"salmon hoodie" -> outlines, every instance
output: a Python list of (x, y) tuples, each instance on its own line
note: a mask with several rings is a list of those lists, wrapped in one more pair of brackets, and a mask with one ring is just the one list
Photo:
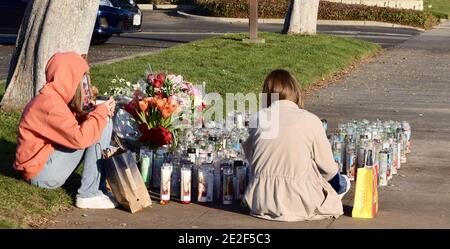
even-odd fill
[(13, 166), (17, 171), (21, 172), (25, 180), (29, 180), (38, 175), (44, 167), (51, 153), (55, 151), (55, 146), (59, 145), (71, 149), (84, 149), (92, 145), (100, 138), (102, 131), (106, 126), (109, 112), (108, 108), (103, 104), (97, 106), (95, 110), (88, 114), (87, 119), (80, 124), (71, 110), (69, 109), (68, 104), (72, 99), (84, 75), (89, 69), (87, 62), (79, 55), (72, 52), (55, 54), (49, 61), (46, 68), (46, 83), (37, 96), (32, 99), (26, 106), (24, 110), (19, 124), (17, 141), (16, 158)]

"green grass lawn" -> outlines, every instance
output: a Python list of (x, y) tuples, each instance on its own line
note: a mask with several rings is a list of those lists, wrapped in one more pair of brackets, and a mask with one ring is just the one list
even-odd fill
[(289, 36), (272, 33), (262, 33), (261, 36), (266, 39), (266, 44), (245, 44), (240, 41), (245, 35), (229, 35), (212, 38), (178, 46), (153, 55), (140, 57), (134, 59), (108, 65), (94, 66), (91, 71), (93, 84), (98, 86), (101, 92), (107, 91), (110, 85), (110, 81), (117, 75), (127, 80), (134, 81), (145, 76), (145, 69), (150, 63), (154, 71), (163, 70), (169, 72), (183, 75), (189, 82), (201, 84), (204, 80), (207, 84), (207, 92), (217, 92), (221, 94), (238, 92), (247, 93), (253, 91), (257, 92), (261, 90), (264, 79), (271, 70), (281, 68), (291, 71), (303, 85), (303, 87), (307, 87), (318, 80), (328, 77), (357, 60), (379, 49), (377, 45), (359, 40), (322, 35), (312, 36)]
[[(101, 65), (93, 67), (91, 71), (93, 83), (103, 92), (109, 90), (110, 82), (116, 75), (131, 81), (144, 77), (146, 66), (150, 63), (155, 71), (163, 70), (183, 75), (188, 80), (194, 83), (207, 82), (207, 92), (227, 93), (242, 92), (260, 92), (265, 77), (271, 70), (279, 68), (287, 69), (295, 74), (300, 81), (303, 87), (308, 87), (316, 81), (328, 78), (358, 60), (371, 55), (381, 49), (377, 45), (359, 40), (322, 35), (312, 36), (288, 36), (272, 33), (262, 33), (262, 37), (266, 39), (266, 43), (249, 45), (241, 42), (244, 35), (229, 35), (222, 37), (217, 37), (182, 45), (164, 50), (156, 54), (137, 58), (108, 65)], [(21, 180), (11, 169), (15, 149), (16, 131), (20, 115), (16, 113), (11, 114), (0, 112), (0, 227), (28, 227), (35, 224), (57, 212), (72, 205), (77, 179), (72, 180), (65, 188), (53, 191), (40, 189), (29, 185)], [(4, 91), (4, 84), (0, 84), (0, 99)]]
[[(433, 12), (435, 15), (441, 17), (439, 18), (444, 18), (448, 19), (448, 17), (450, 14), (450, 0), (424, 0), (424, 9)], [(444, 15), (444, 16), (442, 15), (443, 13)], [(446, 18), (445, 16), (446, 14)]]

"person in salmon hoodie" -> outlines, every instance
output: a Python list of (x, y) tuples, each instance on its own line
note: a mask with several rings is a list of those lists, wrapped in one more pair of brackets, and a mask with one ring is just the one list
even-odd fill
[(84, 165), (81, 182), (76, 199), (75, 205), (80, 208), (104, 209), (115, 208), (117, 203), (111, 195), (107, 195), (101, 190), (102, 172), (101, 150), (107, 148), (111, 142), (112, 126), (111, 117), (114, 115), (115, 101), (111, 98), (104, 103), (93, 107), (91, 111), (86, 112), (87, 93), (89, 89), (88, 78), (89, 67), (86, 60), (79, 54), (72, 52), (56, 53), (49, 61), (46, 68), (46, 83), (39, 93), (25, 107), (19, 124), (17, 141), (16, 158), (14, 164), (14, 169), (22, 173), (24, 180), (35, 186), (50, 189), (56, 189), (63, 185), (82, 160)]

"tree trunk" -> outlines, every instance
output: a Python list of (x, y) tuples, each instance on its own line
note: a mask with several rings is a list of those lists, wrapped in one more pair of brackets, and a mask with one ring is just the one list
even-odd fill
[(295, 34), (312, 35), (316, 34), (318, 13), (319, 5), (319, 0), (292, 0), (287, 14), (285, 20), (284, 27), (282, 32), (286, 34)]
[(11, 59), (9, 73), (7, 79), (7, 88), (1, 103), (1, 108), (5, 110), (22, 110), (25, 105), (35, 96), (46, 82), (45, 71), (48, 60), (57, 52), (75, 51), (81, 54), (87, 54), (89, 49), (90, 41), (92, 36), (99, 4), (99, 0), (34, 0), (29, 3), (25, 13), (16, 43), (16, 48)]

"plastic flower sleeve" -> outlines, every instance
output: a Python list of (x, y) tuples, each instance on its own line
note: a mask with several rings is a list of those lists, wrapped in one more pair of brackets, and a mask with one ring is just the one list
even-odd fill
[(136, 122), (129, 113), (122, 109), (119, 109), (114, 117), (114, 130), (118, 137), (125, 140), (134, 141), (132, 142), (139, 140), (138, 125)]

